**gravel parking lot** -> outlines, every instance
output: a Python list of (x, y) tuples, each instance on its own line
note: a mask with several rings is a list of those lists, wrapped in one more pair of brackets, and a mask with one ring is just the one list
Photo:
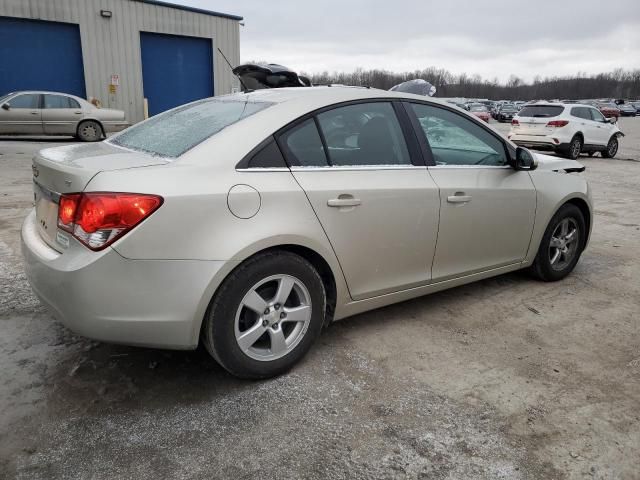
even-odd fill
[[(304, 361), (288, 374), (270, 381), (246, 382), (231, 377), (202, 352), (175, 352), (108, 345), (77, 337), (56, 322), (33, 297), (21, 267), (19, 229), (32, 204), (31, 157), (35, 151), (49, 145), (63, 145), (68, 141), (0, 139), (0, 478), (48, 479), (265, 478), (283, 479), (384, 478), (632, 479), (640, 476), (640, 152), (640, 117), (620, 119), (625, 134), (617, 160), (581, 157), (594, 192), (595, 214), (592, 242), (572, 276), (557, 284), (538, 283), (523, 273), (510, 274), (363, 314), (331, 325)], [(497, 124), (504, 133), (509, 125)]]

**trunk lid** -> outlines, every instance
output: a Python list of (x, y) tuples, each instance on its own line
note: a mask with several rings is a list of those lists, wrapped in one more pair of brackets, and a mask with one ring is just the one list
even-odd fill
[(64, 241), (58, 238), (57, 222), (59, 199), (61, 194), (82, 192), (91, 179), (100, 172), (167, 164), (169, 160), (140, 152), (134, 152), (102, 142), (100, 143), (74, 145), (45, 149), (38, 152), (34, 158), (32, 166), (34, 187), (34, 198), (38, 228), (40, 235), (48, 245), (59, 251), (64, 247)]
[(547, 127), (549, 120), (545, 118), (523, 117), (518, 116), (517, 119), (519, 123), (513, 126), (514, 133), (525, 135), (548, 135), (553, 131), (553, 127)]

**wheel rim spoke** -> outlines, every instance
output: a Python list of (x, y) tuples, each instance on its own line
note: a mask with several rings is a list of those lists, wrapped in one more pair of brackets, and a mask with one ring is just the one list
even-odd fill
[(577, 232), (577, 229), (573, 229), (572, 231), (565, 236), (565, 243), (567, 244), (571, 243), (575, 240)]
[(280, 279), (277, 292), (273, 302), (284, 306), (286, 302), (290, 295), (294, 285), (294, 281), (292, 277), (287, 276)]
[(272, 353), (277, 355), (283, 353), (287, 350), (287, 346), (284, 334), (282, 328), (278, 327), (277, 329), (269, 329), (269, 333), (271, 344), (270, 349)]
[(298, 307), (285, 309), (286, 317), (282, 319), (282, 322), (304, 322), (308, 321), (311, 317), (311, 307), (308, 305), (303, 305)]
[(561, 252), (560, 249), (556, 249), (551, 259), (551, 264), (554, 265), (555, 265), (558, 260), (559, 260), (561, 256)]
[(562, 241), (559, 239), (555, 237), (552, 237), (550, 242), (550, 246), (554, 248), (560, 248), (562, 244)]
[(254, 289), (247, 294), (243, 300), (243, 305), (246, 307), (259, 314), (261, 314), (265, 311), (268, 306), (268, 304)]
[(568, 226), (568, 221), (569, 220), (565, 219), (561, 222), (561, 235), (562, 237), (566, 237), (568, 230), (569, 224)]
[(255, 325), (246, 331), (241, 334), (237, 339), (238, 344), (243, 352), (245, 352), (256, 343), (256, 342), (264, 333), (266, 329), (259, 320)]

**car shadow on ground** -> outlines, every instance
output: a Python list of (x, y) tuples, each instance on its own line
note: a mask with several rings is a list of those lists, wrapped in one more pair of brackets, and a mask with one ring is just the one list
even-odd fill
[(0, 136), (0, 142), (13, 142), (17, 141), (32, 142), (59, 143), (66, 143), (78, 141), (75, 137), (69, 136)]
[[(229, 374), (211, 358), (203, 346), (194, 351), (174, 351), (107, 344), (77, 337), (60, 325), (58, 331), (60, 344), (65, 346), (57, 361), (48, 367), (47, 384), (48, 407), (62, 415), (72, 412), (76, 414), (95, 414), (106, 411), (113, 413), (129, 412), (133, 409), (169, 408), (214, 401), (218, 397), (253, 388), (261, 382), (238, 379)], [(335, 322), (324, 331), (307, 357), (287, 375), (315, 375), (325, 357), (340, 355), (353, 348), (346, 336), (358, 335), (357, 331), (362, 329), (362, 335), (376, 335), (376, 331), (388, 329), (390, 324), (402, 328), (409, 328), (398, 323), (427, 317), (429, 323), (438, 328), (444, 327), (447, 320), (442, 318), (442, 312), (454, 307), (461, 297), (481, 301), (512, 287), (518, 290), (526, 289), (533, 281), (519, 271), (396, 304)]]

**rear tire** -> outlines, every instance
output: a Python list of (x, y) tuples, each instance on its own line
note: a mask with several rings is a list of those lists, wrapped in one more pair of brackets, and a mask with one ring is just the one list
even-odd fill
[(602, 157), (605, 158), (614, 158), (617, 153), (619, 147), (619, 143), (617, 138), (618, 137), (614, 135), (608, 142), (606, 150), (602, 150)]
[(580, 257), (585, 245), (587, 232), (584, 216), (578, 207), (569, 203), (562, 206), (551, 219), (541, 241), (538, 252), (533, 264), (530, 268), (531, 273), (540, 280), (548, 282), (561, 280), (572, 272)]
[(582, 150), (583, 145), (582, 140), (580, 136), (576, 135), (572, 139), (567, 150), (566, 151), (565, 156), (570, 159), (575, 160), (579, 157)]
[(321, 277), (307, 260), (290, 252), (276, 251), (260, 254), (248, 260), (235, 269), (224, 281), (213, 298), (205, 317), (202, 330), (202, 341), (209, 352), (227, 371), (238, 377), (252, 379), (262, 379), (279, 375), (287, 371), (304, 356), (320, 333), (323, 325), (326, 306), (326, 295)]
[(87, 120), (89, 121), (84, 121), (79, 124), (77, 130), (77, 136), (81, 141), (88, 142), (96, 142), (101, 140), (103, 136), (103, 131), (101, 126), (98, 122), (91, 120)]

